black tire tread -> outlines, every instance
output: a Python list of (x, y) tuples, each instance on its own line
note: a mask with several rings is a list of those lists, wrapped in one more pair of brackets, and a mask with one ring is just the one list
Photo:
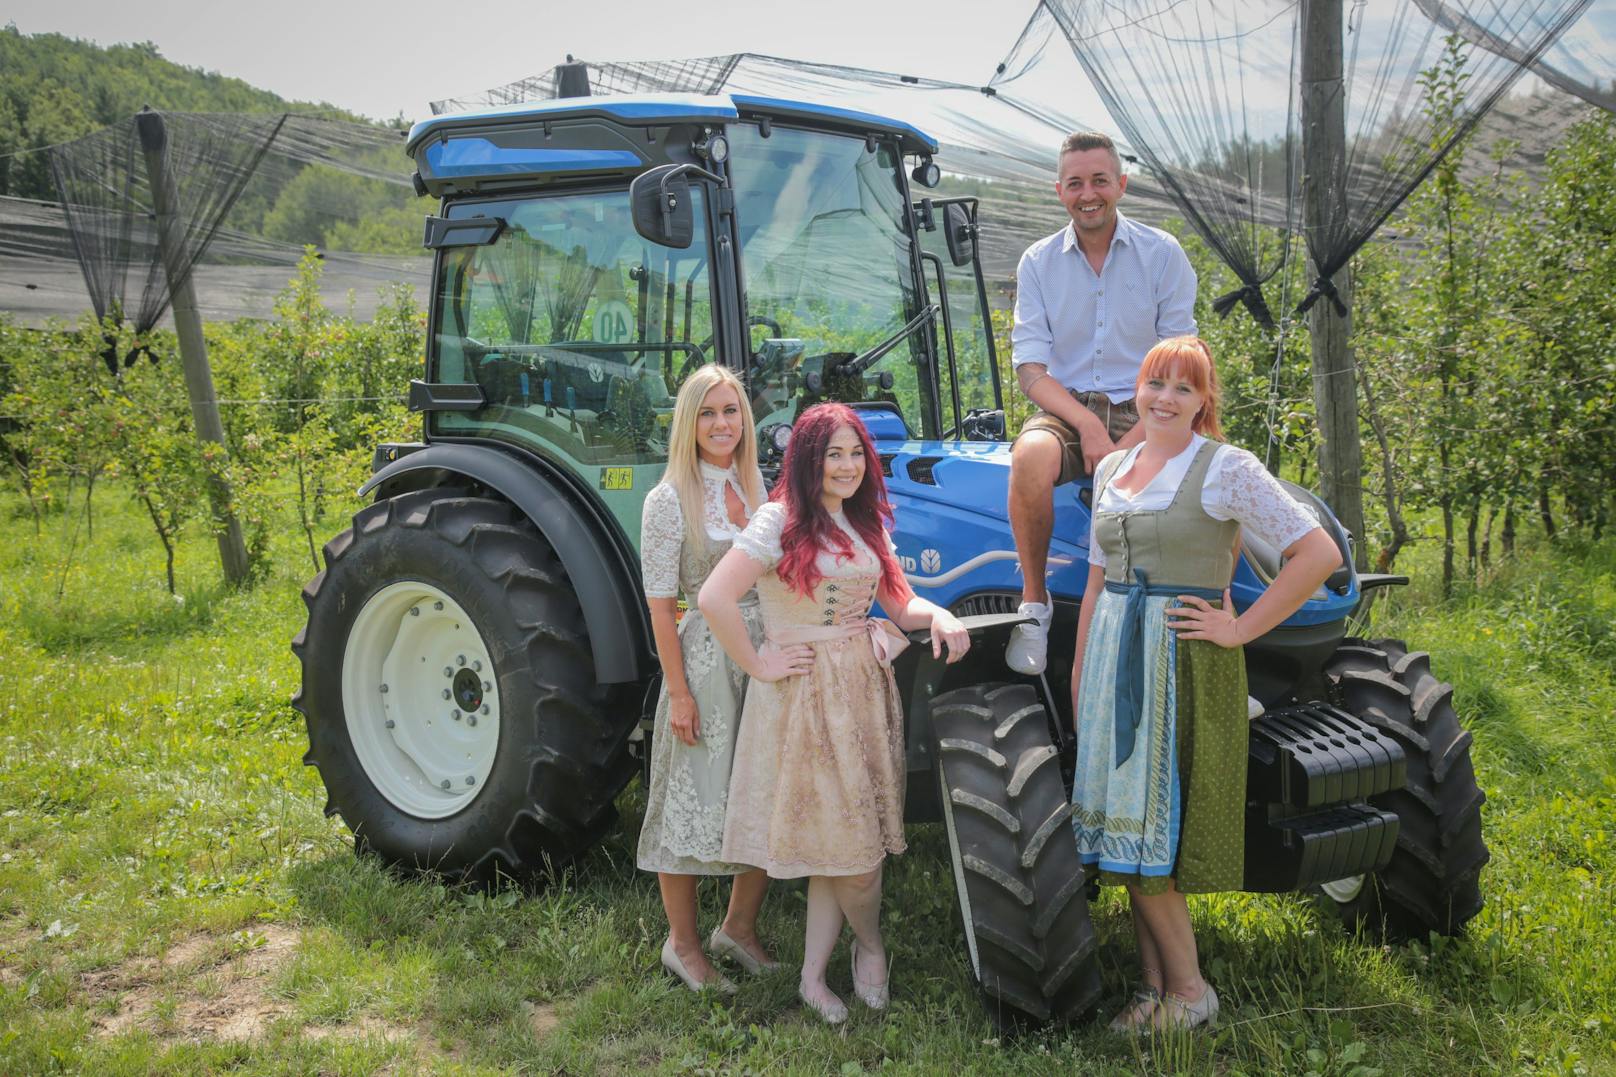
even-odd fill
[(1477, 784), (1470, 755), (1472, 735), (1460, 725), (1452, 700), (1453, 688), (1432, 675), (1428, 653), (1409, 650), (1404, 641), (1346, 639), (1325, 668), (1338, 702), (1402, 744), (1408, 761), (1406, 787), (1371, 798), (1371, 804), (1399, 815), (1399, 831), (1395, 851), (1387, 867), (1367, 880), (1357, 899), (1336, 906), (1349, 926), (1367, 926), (1395, 939), (1424, 938), (1429, 931), (1454, 935), (1481, 910), (1480, 872), (1490, 857), (1481, 833), (1484, 794)]
[[(1071, 809), (1049, 733), (1045, 709), (1031, 685), (974, 685), (939, 695), (932, 703), (931, 717), (941, 792), (954, 805), (953, 820), (959, 847), (951, 851), (963, 869), (971, 930), (977, 944), (978, 984), (989, 1012), (1001, 1028), (1074, 1020), (1092, 1011), (1100, 992), (1094, 931), (1083, 895), (1086, 877), (1072, 840), (1061, 840)], [(995, 812), (981, 810), (981, 803), (993, 804)]]
[[(328, 791), (327, 814), (340, 814), (355, 834), (357, 848), (374, 850), (398, 866), (482, 881), (545, 875), (590, 848), (616, 818), (614, 800), (636, 771), (625, 741), (635, 712), (621, 701), (621, 688), (596, 685), (584, 617), (560, 561), (537, 529), (509, 503), (451, 488), (433, 488), (380, 500), (355, 512), (351, 527), (324, 544), (325, 567), (301, 592), (309, 617), (291, 645), (304, 675), (292, 703), (305, 719), (310, 745), (303, 762), (319, 769)], [(340, 699), (311, 688), (319, 664), (342, 654), (345, 639), (335, 639), (325, 593), (329, 579), (405, 528), (458, 551), (458, 560), (507, 592), (521, 639), (499, 641), (512, 668), (526, 666), (535, 703), (532, 713), (511, 713), (504, 720), (526, 724), (530, 758), (525, 801), (497, 807), (510, 813), (495, 837), (480, 848), (405, 851), (376, 849), (365, 832), (367, 805), (339, 757), (348, 739)]]

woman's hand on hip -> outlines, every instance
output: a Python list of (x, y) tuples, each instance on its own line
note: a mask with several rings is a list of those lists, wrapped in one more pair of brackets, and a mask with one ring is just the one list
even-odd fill
[(806, 644), (798, 644), (782, 646), (767, 642), (758, 650), (759, 668), (751, 674), (752, 679), (767, 682), (776, 682), (791, 676), (806, 674), (811, 670), (814, 658), (814, 650)]
[(1214, 607), (1206, 599), (1189, 595), (1178, 595), (1179, 606), (1166, 608), (1167, 626), (1177, 632), (1180, 639), (1209, 641), (1223, 648), (1233, 648), (1244, 644), (1234, 611), (1230, 590), (1226, 588), (1223, 597), (1222, 608)]
[(930, 632), (934, 658), (942, 657), (944, 644), (947, 646), (947, 663), (951, 664), (962, 658), (971, 647), (969, 633), (958, 618), (939, 608), (932, 616)]
[(687, 693), (681, 696), (670, 695), (669, 724), (674, 735), (687, 746), (694, 746), (700, 736), (700, 722), (699, 711), (693, 696)]

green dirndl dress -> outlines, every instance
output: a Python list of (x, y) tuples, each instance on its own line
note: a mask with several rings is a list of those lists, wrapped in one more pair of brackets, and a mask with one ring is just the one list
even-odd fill
[(1101, 513), (1101, 495), (1124, 457), (1118, 456), (1095, 477), (1095, 534), (1106, 557), (1106, 587), (1096, 600), (1084, 651), (1077, 719), (1078, 734), (1072, 820), (1081, 861), (1097, 868), (1102, 882), (1136, 887), (1147, 895), (1166, 891), (1170, 882), (1182, 893), (1239, 890), (1243, 882), (1245, 789), (1247, 753), (1247, 689), (1242, 651), (1199, 640), (1184, 641), (1167, 628), (1165, 610), (1183, 593), (1219, 600), (1232, 575), (1238, 523), (1213, 519), (1200, 506), (1199, 494), (1217, 444), (1202, 444), (1166, 509)]

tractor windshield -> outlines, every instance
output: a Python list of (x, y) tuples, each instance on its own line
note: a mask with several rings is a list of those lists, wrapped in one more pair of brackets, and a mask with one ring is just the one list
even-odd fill
[[(883, 140), (872, 150), (862, 138), (774, 127), (766, 138), (755, 125), (732, 125), (730, 178), (735, 191), (750, 341), (752, 402), (758, 425), (791, 420), (805, 406), (823, 400), (887, 402), (900, 412), (913, 434), (936, 438), (935, 378), (927, 376), (935, 326), (925, 316), (925, 300), (917, 288), (914, 245), (906, 222), (906, 198), (898, 148)], [(868, 354), (889, 342), (894, 345), (873, 359)]]

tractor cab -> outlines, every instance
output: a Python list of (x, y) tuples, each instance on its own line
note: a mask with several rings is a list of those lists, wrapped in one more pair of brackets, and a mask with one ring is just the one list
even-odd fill
[(1002, 437), (1001, 399), (984, 287), (975, 249), (974, 198), (913, 199), (909, 182), (938, 183), (934, 140), (907, 124), (837, 108), (739, 94), (718, 96), (579, 97), (424, 121), (408, 136), (421, 190), (443, 199), (442, 215), (428, 221), (426, 243), (437, 251), (426, 379), (412, 387), (412, 405), (427, 413), (427, 441), (492, 440), (548, 459), (592, 488), (632, 546), (644, 496), (662, 474), (674, 396), (686, 375), (706, 362), (724, 362), (744, 378), (767, 460), (801, 409), (826, 399), (864, 407), (883, 440)]

